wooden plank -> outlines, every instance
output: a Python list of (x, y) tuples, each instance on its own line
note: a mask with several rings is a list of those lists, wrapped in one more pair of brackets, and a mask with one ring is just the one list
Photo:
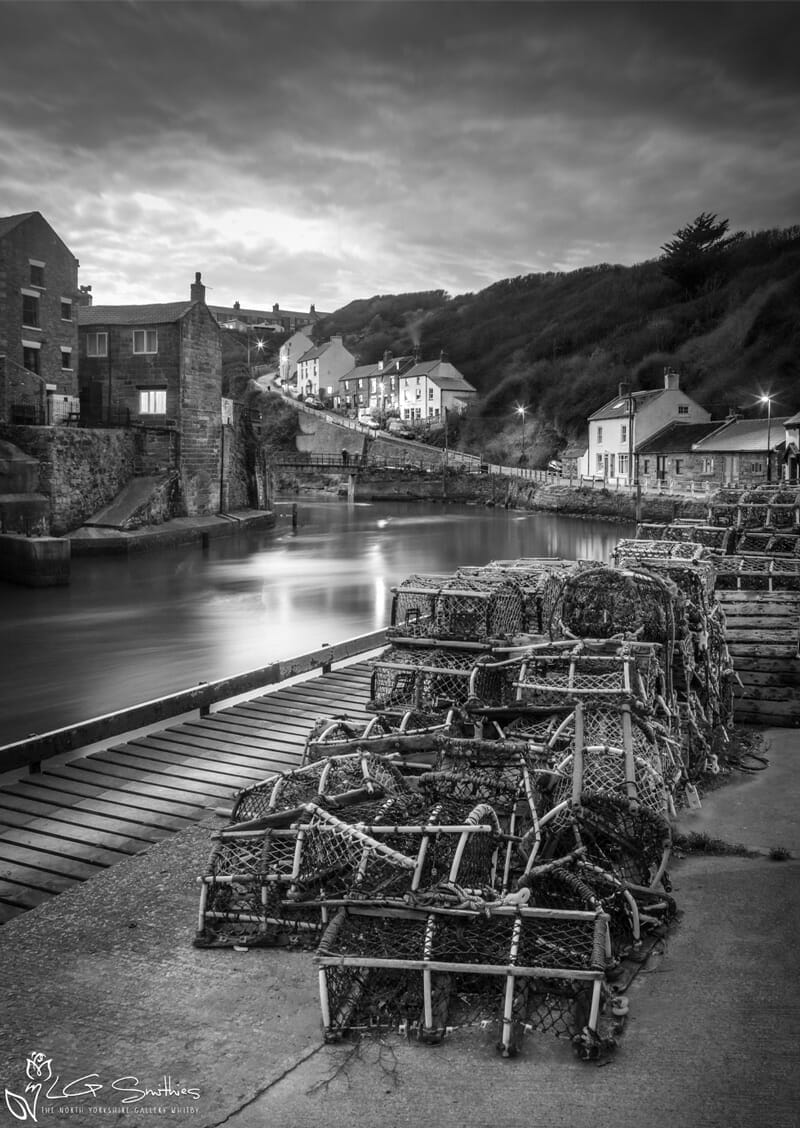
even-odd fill
[(167, 738), (159, 734), (153, 734), (134, 742), (139, 749), (149, 749), (171, 754), (176, 758), (188, 762), (223, 763), (233, 768), (241, 768), (245, 770), (261, 770), (264, 764), (269, 762), (269, 756), (263, 753), (255, 754), (244, 750), (240, 753), (221, 753), (218, 748), (201, 746), (198, 742), (182, 742)]
[(58, 821), (45, 818), (36, 818), (33, 822), (28, 816), (8, 810), (0, 810), (0, 826), (4, 827), (0, 839), (12, 831), (27, 830), (33, 836), (26, 842), (33, 846), (39, 839), (50, 841), (54, 850), (76, 842), (100, 847), (120, 855), (129, 855), (141, 851), (150, 843), (141, 839), (134, 839), (109, 831), (99, 831), (93, 828)]
[(99, 757), (92, 756), (85, 759), (73, 761), (70, 766), (76, 773), (85, 773), (96, 781), (102, 781), (107, 787), (124, 786), (128, 792), (135, 790), (144, 796), (153, 793), (186, 805), (195, 806), (202, 799), (213, 805), (213, 801), (229, 793), (231, 789), (204, 781), (193, 782), (187, 779), (175, 779), (168, 782), (164, 775), (118, 764)]
[(789, 660), (780, 657), (760, 656), (751, 655), (746, 650), (735, 658), (735, 666), (737, 673), (743, 671), (776, 672), (795, 673), (800, 667), (800, 661), (796, 658)]
[(10, 858), (12, 849), (21, 848), (31, 852), (30, 858), (40, 855), (47, 860), (54, 855), (69, 861), (77, 861), (106, 868), (131, 851), (112, 850), (98, 843), (77, 838), (56, 838), (40, 831), (34, 827), (23, 829), (9, 830), (0, 837), (0, 859)]
[[(791, 703), (798, 700), (798, 695), (795, 687), (771, 685), (767, 687), (761, 686), (745, 686), (741, 687), (737, 686), (734, 690), (734, 698), (738, 701), (761, 701), (774, 703), (781, 702)], [(800, 702), (797, 707), (800, 709)]]
[(60, 878), (65, 877), (72, 881), (85, 879), (96, 874), (106, 867), (97, 863), (47, 854), (10, 844), (0, 843), (0, 879), (19, 880), (18, 873), (31, 871), (36, 880), (35, 884), (40, 888), (48, 887), (42, 883), (54, 875)]
[(718, 589), (715, 594), (727, 612), (728, 605), (733, 607), (759, 606), (764, 602), (768, 602), (776, 606), (800, 607), (800, 592), (760, 592), (756, 593), (729, 589)]
[(48, 900), (54, 895), (74, 885), (75, 881), (63, 881), (60, 886), (44, 889), (23, 883), (0, 880), (0, 903), (7, 904), (24, 911), (34, 908)]
[(729, 645), (741, 642), (766, 643), (771, 642), (780, 645), (790, 645), (793, 641), (796, 647), (798, 636), (797, 628), (789, 629), (776, 626), (767, 629), (756, 629), (750, 628), (744, 629), (735, 627), (726, 629), (726, 639)]
[(0, 926), (20, 915), (25, 910), (19, 907), (4, 903), (0, 900)]
[(160, 826), (171, 830), (194, 822), (205, 810), (201, 806), (188, 810), (150, 795), (145, 803), (141, 796), (121, 790), (112, 793), (105, 787), (82, 778), (77, 781), (51, 771), (5, 788), (3, 793), (18, 798), (31, 798), (60, 807), (70, 807), (74, 810), (86, 809), (113, 817), (117, 814), (145, 826)]
[(220, 757), (231, 755), (246, 757), (253, 762), (260, 763), (268, 759), (287, 763), (295, 763), (302, 752), (305, 741), (288, 743), (271, 742), (263, 747), (254, 748), (252, 744), (246, 741), (223, 740), (216, 737), (209, 738), (208, 734), (196, 734), (190, 727), (186, 730), (172, 730), (158, 734), (159, 744), (173, 746), (177, 749), (198, 749)]
[(797, 644), (791, 645), (786, 644), (780, 645), (772, 645), (765, 643), (752, 643), (746, 640), (738, 640), (727, 644), (735, 665), (737, 656), (770, 658), (783, 660), (797, 658)]
[(127, 842), (133, 841), (145, 846), (161, 840), (171, 832), (163, 827), (150, 827), (133, 821), (95, 812), (85, 808), (61, 807), (24, 796), (12, 796), (0, 791), (0, 825), (22, 826), (35, 820), (52, 825), (54, 834), (59, 826), (63, 827), (66, 833), (71, 833), (71, 828), (86, 828), (119, 838)]
[(86, 795), (90, 787), (101, 793), (113, 793), (109, 797), (122, 802), (121, 796), (125, 795), (132, 805), (145, 809), (153, 799), (164, 805), (153, 808), (168, 813), (199, 814), (212, 805), (214, 797), (203, 794), (187, 796), (173, 788), (166, 788), (142, 779), (140, 774), (126, 777), (122, 772), (115, 775), (102, 773), (95, 769), (85, 767), (89, 760), (77, 760), (65, 765), (57, 772), (48, 773), (48, 779), (70, 782), (86, 788), (79, 793)]
[(762, 672), (753, 670), (744, 670), (738, 667), (736, 671), (745, 686), (762, 686), (766, 687), (789, 686), (800, 690), (800, 671), (795, 670)]
[[(305, 735), (286, 733), (280, 736), (266, 731), (260, 732), (255, 729), (249, 731), (241, 727), (228, 723), (217, 722), (211, 717), (195, 724), (188, 723), (181, 727), (181, 732), (193, 734), (201, 738), (222, 741), (259, 751), (267, 751), (274, 747), (283, 747), (287, 750), (302, 749), (305, 743)], [(170, 734), (177, 730), (169, 730)]]
[(179, 779), (203, 781), (224, 786), (229, 783), (235, 785), (240, 780), (257, 780), (261, 773), (253, 767), (243, 769), (236, 765), (229, 765), (225, 760), (210, 761), (188, 756), (179, 756), (156, 748), (148, 747), (145, 743), (131, 742), (124, 745), (115, 745), (105, 751), (100, 762), (135, 766), (151, 772), (157, 772), (168, 780)]

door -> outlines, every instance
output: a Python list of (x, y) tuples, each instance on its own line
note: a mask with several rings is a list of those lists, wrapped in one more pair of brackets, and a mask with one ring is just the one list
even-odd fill
[(656, 457), (656, 480), (660, 482), (666, 480), (666, 456), (658, 455)]
[(737, 482), (739, 478), (740, 466), (740, 457), (738, 454), (724, 455), (723, 479), (726, 484)]

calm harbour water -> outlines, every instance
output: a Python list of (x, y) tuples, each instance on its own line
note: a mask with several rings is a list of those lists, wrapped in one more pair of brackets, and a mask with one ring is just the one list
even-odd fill
[(276, 503), (276, 528), (216, 542), (206, 552), (194, 546), (120, 558), (74, 558), (71, 584), (65, 588), (29, 589), (0, 582), (0, 652), (3, 657), (0, 744), (93, 717), (196, 684), (235, 674), (380, 628), (389, 622), (392, 587), (411, 574), (454, 571), (458, 566), (533, 555), (608, 561), (618, 538), (632, 534), (632, 526), (481, 507), (379, 502), (352, 506), (337, 501), (300, 501), (298, 527), (292, 528), (290, 502)]

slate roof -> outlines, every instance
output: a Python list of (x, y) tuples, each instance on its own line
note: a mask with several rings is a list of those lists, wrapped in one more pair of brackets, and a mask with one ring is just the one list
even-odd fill
[(179, 302), (150, 304), (146, 305), (131, 305), (109, 306), (95, 305), (78, 307), (78, 317), (79, 325), (147, 325), (172, 323), (181, 319), (196, 302), (190, 301), (181, 301)]
[(694, 444), (713, 433), (724, 424), (720, 421), (695, 424), (674, 422), (644, 440), (636, 446), (636, 452), (642, 454), (662, 454), (691, 452)]
[(588, 417), (591, 420), (598, 420), (628, 417), (629, 411), (628, 405), (629, 400), (633, 400), (632, 409), (633, 414), (647, 403), (663, 394), (667, 390), (662, 388), (648, 391), (637, 391), (616, 396)]
[(375, 370), (375, 364), (364, 365), (356, 366), (339, 378), (339, 382), (347, 380), (356, 380), (369, 377)]
[[(695, 444), (694, 449), (699, 452), (742, 453), (765, 452), (767, 447), (768, 420), (764, 419), (737, 420), (720, 426), (718, 430)], [(770, 437), (770, 447), (774, 450), (781, 446), (785, 440), (784, 429), (787, 417), (773, 417), (769, 425)]]
[[(475, 393), (476, 389), (466, 380), (450, 362), (438, 359), (416, 363), (410, 370), (402, 374), (404, 379), (411, 379), (425, 376), (432, 380), (437, 386), (444, 390)], [(439, 372), (435, 370), (441, 367), (445, 371)]]
[(2, 237), (21, 223), (35, 214), (34, 212), (28, 212), (4, 217), (0, 217), (0, 237)]

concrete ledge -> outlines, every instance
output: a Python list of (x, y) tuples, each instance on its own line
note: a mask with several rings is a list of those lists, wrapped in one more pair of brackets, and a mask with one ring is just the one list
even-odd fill
[(0, 578), (31, 587), (42, 587), (69, 584), (71, 554), (69, 541), (51, 537), (30, 537), (14, 534), (0, 534)]
[(271, 511), (244, 510), (233, 513), (172, 519), (157, 526), (146, 526), (130, 531), (85, 526), (68, 535), (67, 540), (71, 543), (73, 555), (115, 554), (154, 550), (188, 544), (202, 545), (212, 539), (232, 536), (239, 531), (273, 527), (276, 515)]

